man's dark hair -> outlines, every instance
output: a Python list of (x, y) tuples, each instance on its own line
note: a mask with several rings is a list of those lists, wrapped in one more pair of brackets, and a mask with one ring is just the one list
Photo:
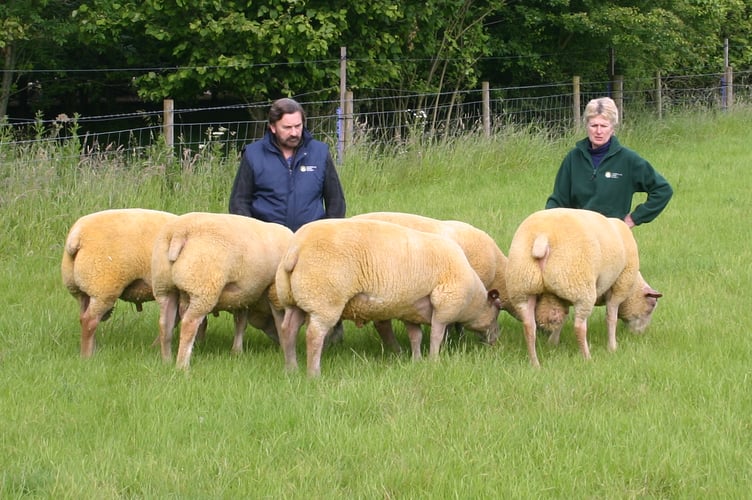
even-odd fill
[(269, 124), (274, 124), (284, 115), (300, 112), (302, 117), (303, 123), (305, 126), (306, 116), (303, 108), (296, 100), (289, 98), (282, 98), (273, 102), (269, 111)]

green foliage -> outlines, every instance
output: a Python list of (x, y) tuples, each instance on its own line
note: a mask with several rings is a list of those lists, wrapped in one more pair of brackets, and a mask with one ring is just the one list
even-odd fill
[[(191, 1), (169, 2), (123, 2), (113, 6), (107, 1), (92, 0), (74, 14), (89, 31), (88, 40), (99, 42), (102, 49), (106, 48), (110, 39), (135, 39), (140, 36), (152, 52), (133, 54), (130, 64), (171, 67), (163, 73), (150, 72), (136, 80), (141, 98), (157, 101), (169, 96), (176, 98), (192, 99), (204, 92), (241, 94), (251, 99), (261, 99), (269, 94), (286, 95), (308, 88), (321, 86), (325, 80), (334, 78), (338, 71), (337, 67), (318, 75), (310, 70), (317, 67), (314, 60), (330, 58), (330, 48), (336, 45), (344, 13), (337, 10), (309, 10), (303, 2), (277, 1), (262, 3), (249, 10), (244, 3)], [(300, 61), (312, 61), (307, 70), (290, 71), (287, 64)], [(108, 34), (103, 38), (98, 35), (103, 32)]]
[[(162, 364), (152, 343), (157, 331), (157, 307), (148, 302), (140, 314), (130, 304), (118, 303), (110, 320), (99, 326), (97, 354), (87, 361), (78, 358), (78, 307), (60, 283), (59, 260), (67, 229), (79, 215), (111, 207), (157, 208), (180, 213), (196, 210), (224, 212), (238, 158), (222, 155), (207, 132), (206, 146), (186, 160), (158, 145), (143, 156), (72, 154), (65, 143), (48, 149), (10, 149), (0, 141), (0, 208), (0, 280), (7, 285), (0, 288), (0, 411), (4, 420), (0, 440), (0, 497), (71, 498), (539, 498), (744, 498), (752, 485), (750, 412), (752, 339), (740, 326), (752, 321), (745, 302), (752, 280), (751, 251), (744, 229), (752, 204), (748, 194), (750, 153), (747, 128), (752, 112), (741, 109), (733, 113), (689, 114), (658, 120), (631, 115), (619, 133), (622, 142), (647, 157), (672, 183), (676, 195), (659, 219), (633, 230), (640, 246), (642, 272), (651, 284), (665, 294), (645, 335), (634, 335), (618, 327), (619, 350), (607, 353), (604, 313), (597, 307), (588, 327), (593, 361), (582, 361), (569, 320), (557, 348), (539, 339), (542, 370), (530, 369), (520, 324), (506, 314), (499, 318), (503, 336), (495, 347), (482, 346), (472, 335), (451, 336), (436, 363), (386, 353), (372, 327), (345, 323), (345, 341), (324, 351), (322, 378), (309, 381), (303, 373), (286, 374), (280, 350), (261, 333), (249, 327), (243, 355), (231, 357), (232, 321), (226, 314), (210, 318), (206, 341), (196, 345), (188, 374)], [(489, 232), (505, 252), (520, 220), (544, 205), (558, 164), (577, 136), (557, 138), (530, 130), (503, 128), (489, 140), (473, 136), (427, 145), (414, 140), (389, 151), (351, 150), (340, 170), (351, 214), (377, 210), (396, 210), (467, 221)], [(405, 330), (396, 325), (398, 340), (407, 348)], [(172, 169), (170, 189), (165, 186), (165, 169)], [(303, 335), (297, 347), (303, 359)]]
[(715, 2), (691, 2), (670, 0), (658, 2), (631, 1), (614, 3), (587, 0), (582, 2), (541, 1), (518, 3), (500, 9), (491, 16), (489, 27), (491, 53), (501, 59), (492, 59), (485, 67), (485, 78), (494, 81), (501, 76), (514, 83), (565, 81), (577, 74), (590, 81), (605, 80), (609, 77), (609, 51), (615, 54), (615, 73), (635, 78), (652, 76), (657, 71), (690, 71), (695, 73), (718, 72), (723, 71), (723, 37), (731, 37), (735, 66), (744, 67), (750, 63), (750, 55), (746, 49), (752, 27), (749, 22), (749, 6), (739, 0), (723, 0)]
[[(5, 0), (0, 5), (0, 69), (4, 70), (0, 79), (0, 117), (5, 116), (10, 98), (22, 73), (16, 71), (33, 69), (43, 62), (45, 69), (53, 70), (62, 67), (72, 67), (65, 64), (57, 65), (66, 60), (63, 47), (69, 42), (76, 30), (76, 26), (68, 17), (70, 9), (66, 2), (53, 2), (46, 0)], [(54, 95), (56, 89), (66, 84), (52, 80), (45, 86)]]
[[(396, 89), (425, 93), (475, 88), (482, 79), (496, 85), (523, 85), (567, 81), (575, 74), (588, 81), (605, 81), (609, 76), (610, 53), (615, 54), (614, 72), (632, 78), (654, 77), (656, 71), (692, 74), (718, 73), (723, 70), (723, 41), (728, 37), (730, 64), (741, 69), (752, 63), (750, 4), (742, 0), (691, 1), (681, 0), (604, 2), (595, 0), (506, 2), (462, 0), (431, 0), (427, 2), (286, 0), (262, 0), (258, 2), (189, 0), (147, 1), (79, 0), (68, 2), (10, 0), (0, 5), (0, 45), (3, 69), (45, 70), (33, 83), (42, 87), (31, 106), (56, 114), (60, 105), (76, 100), (92, 103), (111, 102), (113, 95), (136, 93), (143, 99), (154, 103), (168, 97), (190, 104), (208, 93), (215, 99), (262, 101), (281, 96), (318, 93), (323, 101), (338, 96), (340, 48), (348, 48), (348, 87), (355, 90)], [(32, 76), (8, 72), (3, 77), (0, 104), (7, 102), (15, 88)], [(104, 72), (74, 73), (73, 69), (100, 70)]]

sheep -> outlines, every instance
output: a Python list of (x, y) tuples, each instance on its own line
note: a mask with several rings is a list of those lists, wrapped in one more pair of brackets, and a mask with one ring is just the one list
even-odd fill
[(500, 299), (504, 308), (508, 309), (508, 298), (506, 293), (505, 274), (507, 262), (507, 258), (491, 236), (484, 231), (470, 224), (455, 220), (440, 220), (416, 214), (393, 212), (371, 212), (353, 216), (350, 218), (359, 219), (379, 220), (400, 225), (421, 231), (442, 235), (454, 240), (462, 249), (471, 265), (487, 289), (497, 289), (500, 295)]
[(71, 227), (66, 238), (62, 256), (61, 271), (63, 284), (79, 303), (80, 309), (81, 338), (80, 353), (83, 358), (91, 358), (95, 349), (95, 333), (100, 322), (108, 319), (118, 299), (134, 303), (138, 312), (142, 311), (142, 303), (153, 300), (151, 284), (151, 254), (154, 238), (163, 225), (178, 216), (167, 212), (136, 208), (105, 210), (82, 216)]
[[(455, 241), (463, 250), (471, 266), (476, 271), (487, 290), (495, 289), (499, 292), (502, 309), (511, 313), (506, 289), (505, 278), (507, 259), (492, 237), (480, 229), (465, 222), (454, 220), (440, 220), (416, 214), (397, 212), (370, 212), (350, 217), (357, 219), (379, 220), (389, 222), (421, 231), (445, 236)], [(376, 328), (382, 338), (389, 339), (387, 345), (394, 346), (399, 351), (390, 322), (375, 322)]]
[(560, 323), (566, 315), (568, 304), (572, 304), (574, 311), (574, 327), (580, 349), (585, 359), (591, 359), (587, 339), (587, 321), (600, 297), (606, 306), (607, 348), (611, 353), (617, 349), (616, 334), (617, 317), (621, 317), (633, 331), (642, 332), (648, 325), (661, 294), (647, 285), (639, 270), (639, 258), (637, 244), (628, 226), (619, 219), (606, 217), (596, 212), (580, 209), (556, 208), (536, 212), (528, 216), (517, 229), (510, 245), (506, 278), (507, 289), (512, 304), (521, 315), (530, 362), (533, 367), (540, 367), (535, 348), (536, 332), (535, 311), (539, 295), (548, 294), (557, 297), (549, 302), (552, 312), (550, 319), (555, 329), (551, 340), (556, 344), (560, 331)]
[(273, 281), (278, 264), (292, 237), (292, 231), (281, 225), (238, 215), (197, 212), (182, 215), (164, 226), (155, 239), (152, 256), (152, 276), (154, 296), (159, 305), (159, 340), (163, 361), (168, 362), (172, 359), (171, 345), (178, 309), (181, 323), (176, 368), (188, 369), (193, 346), (200, 326), (209, 313), (228, 311), (234, 315), (235, 331), (232, 352), (242, 352), (244, 330), (248, 322), (262, 330), (273, 340), (277, 340), (283, 312), (272, 306), (276, 301), (273, 290)]
[(406, 323), (414, 360), (420, 359), (421, 324), (431, 324), (429, 358), (437, 359), (446, 326), (452, 323), (462, 323), (470, 329), (484, 333), (489, 343), (494, 343), (499, 335), (498, 315), (501, 307), (498, 290), (487, 291), (458, 245), (448, 238), (381, 221), (350, 218), (346, 219), (326, 219), (308, 223), (297, 231), (277, 270), (275, 282), (279, 299), (285, 310), (280, 339), (287, 370), (297, 369), (295, 341), (298, 330), (306, 319), (307, 371), (310, 376), (320, 376), (320, 358), (325, 335), (341, 317), (361, 324), (366, 321), (401, 320)]

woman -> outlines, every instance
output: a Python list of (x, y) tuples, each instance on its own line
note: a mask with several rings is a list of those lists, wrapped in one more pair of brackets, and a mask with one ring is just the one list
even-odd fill
[[(671, 199), (673, 191), (668, 181), (637, 153), (621, 145), (614, 134), (619, 118), (618, 110), (613, 100), (606, 97), (591, 100), (587, 105), (583, 118), (587, 129), (588, 137), (577, 142), (574, 148), (565, 157), (557, 173), (552, 194), (547, 200), (545, 208), (565, 207), (592, 210), (609, 217), (621, 218), (631, 228), (640, 224), (650, 222), (659, 215)], [(632, 197), (637, 192), (647, 193), (647, 199), (632, 210)]]

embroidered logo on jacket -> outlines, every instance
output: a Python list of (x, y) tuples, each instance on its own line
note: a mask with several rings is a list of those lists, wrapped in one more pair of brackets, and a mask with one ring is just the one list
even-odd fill
[(317, 168), (317, 166), (315, 165), (301, 165), (300, 167), (300, 171), (303, 172), (314, 172)]
[(623, 174), (618, 172), (612, 172), (608, 171), (604, 174), (606, 178), (611, 178), (616, 179), (622, 177)]

